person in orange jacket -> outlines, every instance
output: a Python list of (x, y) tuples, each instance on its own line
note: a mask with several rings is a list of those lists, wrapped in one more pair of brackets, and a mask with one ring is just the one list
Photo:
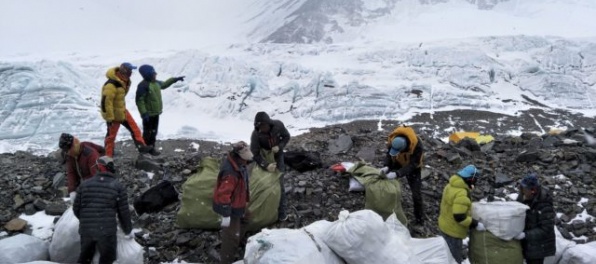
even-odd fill
[(105, 141), (106, 156), (113, 157), (115, 140), (121, 124), (131, 133), (135, 145), (140, 153), (147, 153), (151, 151), (151, 147), (146, 145), (139, 128), (134, 120), (126, 108), (125, 99), (131, 85), (130, 77), (132, 74), (132, 70), (138, 68), (129, 63), (125, 62), (118, 67), (114, 67), (109, 69), (106, 74), (107, 80), (102, 88), (101, 105), (101, 112), (102, 116), (106, 122), (107, 130)]

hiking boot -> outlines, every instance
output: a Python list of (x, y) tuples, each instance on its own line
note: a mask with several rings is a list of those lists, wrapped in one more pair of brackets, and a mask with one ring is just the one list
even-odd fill
[(150, 151), (148, 153), (153, 156), (158, 156), (162, 153), (154, 147), (152, 147)]
[(153, 150), (153, 147), (145, 145), (141, 145), (137, 147), (137, 148), (139, 152), (140, 153), (144, 154), (149, 153)]

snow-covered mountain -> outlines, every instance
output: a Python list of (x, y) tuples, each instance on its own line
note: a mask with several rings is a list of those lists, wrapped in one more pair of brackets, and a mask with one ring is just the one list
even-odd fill
[[(21, 1), (0, 3), (7, 16), (0, 17), (0, 34), (14, 41), (0, 44), (0, 152), (20, 150), (44, 151), (55, 146), (60, 132), (70, 132), (83, 138), (102, 142), (106, 129), (98, 111), (99, 92), (107, 70), (123, 61), (154, 65), (160, 79), (181, 75), (187, 76), (186, 80), (163, 92), (165, 107), (160, 127), (160, 138), (187, 137), (221, 140), (248, 139), (255, 112), (264, 110), (283, 120), (294, 133), (315, 126), (358, 119), (406, 119), (415, 113), (464, 108), (509, 113), (534, 107), (559, 108), (592, 115), (596, 74), (596, 3), (572, 0), (482, 1), (463, 0), (441, 1), (280, 0), (226, 1), (182, 1), (173, 3), (158, 1), (84, 1), (60, 0), (61, 5)], [(140, 122), (134, 102), (134, 86), (127, 99), (128, 108)], [(136, 72), (133, 77), (135, 87), (141, 78)], [(42, 14), (50, 12), (58, 14), (49, 19)], [(159, 22), (146, 17), (164, 17)], [(119, 138), (129, 138), (126, 131)]]

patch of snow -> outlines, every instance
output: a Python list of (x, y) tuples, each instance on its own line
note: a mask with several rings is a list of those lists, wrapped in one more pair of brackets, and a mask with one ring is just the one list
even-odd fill
[(191, 143), (190, 144), (190, 148), (194, 151), (199, 151), (200, 145), (199, 143), (193, 142)]
[(8, 234), (6, 231), (2, 231), (1, 233), (0, 231), (0, 237), (4, 237), (9, 235)]
[(579, 141), (571, 139), (565, 139), (561, 142), (563, 142), (563, 144), (569, 144), (567, 145), (575, 144), (579, 143)]
[(184, 150), (177, 148), (173, 151), (176, 152), (184, 152)]
[(577, 204), (578, 206), (583, 207), (585, 207), (582, 205), (588, 202), (588, 198), (585, 198), (583, 196)]
[(161, 264), (193, 264), (195, 263), (190, 263), (182, 260), (178, 260), (178, 258), (175, 259), (171, 262), (161, 262)]
[(595, 218), (593, 216), (588, 214), (586, 209), (585, 208), (582, 212), (582, 213), (575, 215), (577, 216), (569, 221), (572, 222), (575, 220), (581, 220), (585, 222), (588, 222)]
[(568, 178), (562, 174), (557, 174), (559, 175), (555, 175), (554, 178), (554, 179), (559, 180), (567, 180)]
[(43, 211), (40, 211), (32, 215), (23, 214), (18, 217), (28, 222), (31, 227), (32, 233), (31, 235), (44, 240), (50, 240), (53, 234), (54, 224), (54, 219), (57, 217), (48, 215)]
[(510, 199), (514, 201), (517, 200), (517, 199), (519, 195), (518, 193), (512, 193), (507, 195)]
[(562, 188), (557, 184), (556, 184), (554, 188), (555, 189), (559, 190), (560, 189)]
[(151, 180), (152, 180), (155, 174), (156, 173), (150, 172), (146, 172), (147, 177)]
[(556, 217), (559, 218), (563, 216), (565, 214), (563, 213), (559, 213), (561, 212), (557, 213), (556, 212)]

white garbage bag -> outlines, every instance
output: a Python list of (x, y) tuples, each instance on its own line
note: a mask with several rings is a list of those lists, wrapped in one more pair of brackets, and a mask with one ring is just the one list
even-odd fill
[(565, 239), (559, 231), (557, 227), (554, 227), (554, 229), (556, 237), (556, 251), (555, 256), (551, 256), (546, 258), (545, 257), (544, 264), (552, 264), (563, 263), (559, 261), (561, 261), (562, 257), (566, 251), (570, 248), (574, 247), (577, 244), (573, 241), (572, 241)]
[(30, 262), (22, 263), (23, 264), (62, 264), (58, 262), (44, 261), (34, 261)]
[(79, 227), (79, 220), (74, 214), (72, 206), (65, 211), (56, 224), (50, 245), (49, 246), (49, 253), (51, 261), (62, 263), (77, 263), (80, 252), (80, 234), (78, 233)]
[(264, 229), (262, 231), (249, 238), (247, 242), (244, 258), (244, 262), (248, 264), (272, 264), (276, 263), (297, 264), (311, 264), (318, 263), (343, 264), (344, 262), (327, 247), (324, 242), (306, 229), (292, 230), (294, 229), (276, 229), (272, 230)]
[(4, 264), (21, 263), (49, 259), (48, 249), (49, 247), (49, 243), (33, 236), (22, 234), (16, 235), (0, 240), (0, 263)]
[(492, 202), (474, 202), (472, 205), (472, 217), (477, 220), (483, 223), (487, 230), (488, 230), (494, 235), (504, 240), (510, 240), (512, 239), (524, 230), (525, 222), (525, 212), (529, 207), (521, 203), (514, 201), (496, 201)]
[(457, 264), (451, 253), (449, 248), (444, 238), (442, 237), (434, 237), (430, 238), (420, 239), (416, 238), (412, 238), (410, 245), (413, 252), (416, 256), (422, 263), (429, 264)]
[[(114, 264), (140, 264), (144, 263), (143, 251), (143, 247), (139, 244), (133, 239), (126, 239), (125, 235), (118, 225), (117, 236), (117, 258)], [(93, 263), (95, 264), (99, 263), (99, 253), (97, 249), (93, 259)]]
[(365, 190), (365, 186), (360, 183), (359, 181), (352, 177), (350, 177), (349, 180), (349, 192), (364, 192)]
[(596, 242), (592, 242), (585, 244), (578, 244), (570, 247), (562, 253), (561, 259), (559, 263), (572, 264), (592, 264), (596, 263)]
[[(348, 264), (372, 263), (413, 264), (420, 263), (408, 248), (407, 244), (403, 240), (402, 235), (383, 222), (382, 217), (371, 210), (363, 210), (352, 213), (345, 211), (340, 212), (338, 221), (333, 222), (324, 238), (325, 242), (334, 252), (345, 260)], [(399, 222), (395, 216), (395, 222)]]

